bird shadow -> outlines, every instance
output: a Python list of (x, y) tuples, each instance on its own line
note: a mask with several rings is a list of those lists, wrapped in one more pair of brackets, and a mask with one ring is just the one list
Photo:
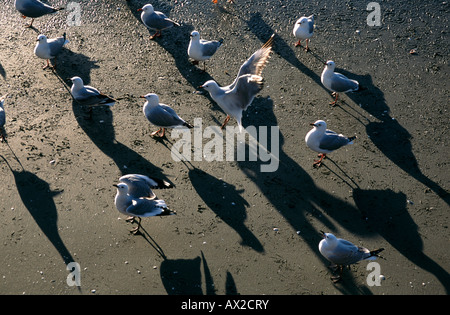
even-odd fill
[(0, 62), (0, 75), (4, 78), (2, 79), (6, 80), (6, 72), (4, 68)]
[[(384, 93), (377, 87), (373, 83), (370, 75), (358, 75), (352, 74), (344, 70), (339, 70), (339, 72), (351, 78), (356, 80), (366, 89), (360, 93), (348, 93), (347, 96), (356, 104), (360, 104), (360, 108), (378, 120), (373, 122), (366, 118), (364, 123), (358, 118), (356, 119), (365, 126), (368, 137), (378, 149), (381, 152), (398, 167), (434, 192), (444, 201), (449, 205), (450, 203), (450, 194), (445, 189), (422, 173), (412, 147), (411, 140), (411, 135), (406, 128), (403, 127), (397, 119), (391, 117), (389, 108), (384, 97)], [(342, 100), (337, 102), (343, 103), (342, 110), (346, 106), (356, 112), (351, 106)], [(352, 115), (355, 119), (355, 114)]]
[[(160, 276), (167, 294), (172, 295), (216, 295), (216, 286), (206, 259), (204, 254), (202, 251), (200, 256), (198, 256), (192, 259), (166, 259), (161, 263), (160, 270)], [(238, 294), (238, 292), (233, 278), (230, 272), (227, 271), (225, 287), (226, 289), (226, 294)], [(203, 273), (204, 281), (205, 292), (203, 292), (202, 285), (202, 273)], [(203, 272), (202, 271), (202, 264), (203, 266)]]
[(441, 266), (424, 253), (424, 249), (423, 242), (420, 236), (418, 227), (409, 213), (406, 208), (407, 202), (406, 195), (401, 192), (395, 192), (389, 189), (385, 190), (370, 190), (354, 189), (353, 196), (356, 205), (366, 219), (369, 229), (383, 237), (388, 242), (405, 257), (413, 263), (423, 269), (432, 274), (440, 281), (447, 293), (450, 293), (450, 274)]
[(253, 233), (244, 224), (247, 217), (246, 209), (249, 205), (247, 201), (242, 197), (243, 190), (237, 190), (235, 186), (217, 178), (198, 168), (189, 168), (189, 179), (196, 192), (205, 203), (220, 219), (231, 227), (238, 233), (242, 240), (241, 244), (249, 247), (258, 252), (264, 252), (263, 246)]
[(25, 170), (20, 162), (22, 169), (18, 171), (13, 169), (5, 158), (1, 156), (12, 172), (19, 195), (25, 207), (41, 230), (57, 251), (66, 265), (75, 261), (71, 254), (64, 243), (58, 231), (58, 212), (53, 198), (63, 192), (61, 191), (53, 191), (48, 183), (34, 174)]

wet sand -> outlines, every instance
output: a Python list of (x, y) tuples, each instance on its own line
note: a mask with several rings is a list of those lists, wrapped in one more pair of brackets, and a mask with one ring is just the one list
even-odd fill
[[(34, 28), (25, 29), (23, 20), (10, 1), (1, 0), (0, 95), (10, 93), (5, 103), (7, 143), (0, 143), (0, 235), (2, 240), (0, 294), (39, 294), (262, 295), (372, 294), (377, 295), (447, 295), (450, 291), (448, 160), (449, 39), (448, 32), (448, 2), (380, 1), (381, 26), (367, 26), (367, 3), (335, 1), (236, 1), (235, 5), (221, 1), (216, 5), (207, 1), (152, 1), (154, 7), (182, 25), (165, 31), (160, 39), (149, 40), (150, 33), (141, 22), (137, 10), (147, 1), (82, 1), (80, 26), (68, 26), (69, 9), (34, 21)], [(227, 161), (223, 152), (222, 159), (207, 162), (205, 155), (185, 163), (172, 159), (172, 149), (179, 141), (169, 129), (164, 140), (150, 137), (155, 128), (143, 117), (141, 95), (154, 92), (189, 122), (202, 121), (201, 131), (221, 124), (226, 116), (207, 94), (194, 93), (202, 83), (212, 78), (222, 85), (230, 84), (242, 63), (272, 35), (276, 34), (272, 57), (263, 73), (264, 87), (244, 114), (243, 127), (278, 127), (279, 133), (268, 140), (269, 151), (278, 151), (279, 163), (274, 172), (261, 172), (262, 160)], [(175, 188), (155, 191), (178, 215), (143, 219), (143, 235), (130, 235), (132, 226), (114, 207), (115, 187), (119, 176), (132, 172), (168, 180)], [(344, 271), (342, 282), (332, 283), (329, 263), (319, 254), (320, 229), (370, 249), (385, 248), (378, 262), (383, 279), (378, 286), (369, 284), (368, 262), (361, 262)], [(329, 155), (320, 169), (312, 168), (317, 154), (305, 146), (304, 138), (314, 120), (325, 119), (329, 128), (357, 138), (355, 143)], [(366, 89), (360, 93), (341, 94), (338, 106), (327, 105), (333, 98), (319, 81), (325, 60), (335, 60), (338, 71), (360, 82)], [(72, 101), (69, 78), (76, 75), (119, 101), (112, 107), (96, 107), (90, 120), (87, 109)], [(224, 38), (224, 44), (208, 64), (204, 73), (186, 58), (190, 32), (196, 28), (204, 38)], [(32, 53), (39, 33), (57, 37), (66, 32), (70, 42), (57, 58), (55, 71), (41, 69), (45, 62)], [(307, 52), (295, 45), (292, 28), (299, 16), (315, 14), (316, 28)], [(79, 263), (81, 287), (67, 285), (69, 262)], [(55, 0), (50, 3), (64, 7), (69, 1)], [(204, 136), (201, 150), (212, 140)]]

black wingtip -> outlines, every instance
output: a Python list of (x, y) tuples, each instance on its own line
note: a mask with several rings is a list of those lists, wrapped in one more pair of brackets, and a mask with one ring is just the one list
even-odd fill
[(374, 256), (378, 257), (378, 254), (384, 250), (384, 248), (379, 248), (379, 249), (371, 251), (370, 252), (370, 257)]

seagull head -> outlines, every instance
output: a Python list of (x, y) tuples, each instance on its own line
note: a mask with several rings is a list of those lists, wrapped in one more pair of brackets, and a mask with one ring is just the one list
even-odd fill
[(218, 84), (214, 80), (210, 80), (204, 83), (204, 84), (200, 86), (200, 88), (204, 88), (206, 91), (210, 92), (215, 89), (218, 88)]
[(306, 17), (302, 17), (298, 19), (296, 23), (297, 24), (299, 24), (303, 26), (304, 25), (308, 22), (308, 18)]
[(36, 41), (39, 41), (40, 43), (45, 42), (47, 41), (47, 37), (45, 35), (41, 34), (37, 37)]
[(127, 194), (128, 192), (128, 185), (124, 183), (121, 183), (117, 184), (112, 185), (117, 188), (117, 192), (120, 194)]
[(153, 7), (151, 4), (147, 4), (142, 7), (143, 8), (138, 9), (138, 11), (144, 11), (142, 12), (150, 14), (154, 12), (154, 8)]
[(327, 126), (326, 122), (322, 120), (317, 120), (316, 122), (309, 124), (312, 126), (316, 129), (322, 130), (326, 130)]
[(73, 85), (78, 86), (84, 86), (83, 80), (80, 77), (76, 76), (69, 79), (72, 81)]
[(199, 39), (200, 37), (200, 36), (199, 32), (194, 30), (194, 31), (191, 32), (190, 37), (193, 39)]
[(320, 231), (325, 241), (328, 241), (333, 242), (338, 239), (334, 236), (334, 235), (330, 233), (326, 233), (321, 230), (322, 231)]
[(330, 60), (328, 60), (325, 64), (326, 68), (330, 70), (334, 71), (335, 67), (335, 65), (334, 61)]
[(148, 94), (140, 96), (140, 98), (143, 98), (151, 104), (154, 104), (158, 105), (159, 103), (159, 98), (157, 94), (153, 93), (148, 93)]

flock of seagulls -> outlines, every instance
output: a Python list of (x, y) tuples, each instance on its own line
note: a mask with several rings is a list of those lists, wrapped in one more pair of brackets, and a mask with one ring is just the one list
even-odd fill
[[(242, 115), (263, 87), (262, 73), (269, 60), (273, 45), (275, 33), (268, 41), (242, 64), (234, 81), (226, 86), (221, 86), (212, 79), (200, 86), (209, 93), (211, 97), (227, 115), (221, 127), (225, 127), (232, 117), (236, 120), (240, 130), (242, 131)], [(139, 233), (141, 226), (141, 218), (146, 217), (172, 215), (177, 213), (170, 209), (164, 200), (157, 197), (153, 189), (173, 187), (167, 182), (139, 174), (128, 174), (119, 178), (119, 183), (113, 185), (117, 190), (114, 202), (118, 212), (128, 216), (127, 220), (138, 220), (138, 226), (132, 230), (133, 235)], [(342, 270), (342, 266), (353, 264), (366, 259), (374, 259), (383, 249), (372, 251), (355, 245), (348, 241), (340, 239), (329, 233), (322, 233), (324, 238), (319, 244), (319, 251), (328, 260)], [(311, 124), (313, 128), (305, 136), (306, 145), (312, 150), (319, 153), (319, 159), (312, 164), (316, 167), (320, 166), (326, 155), (353, 142), (357, 137), (347, 137), (327, 129), (327, 123), (321, 119)], [(187, 127), (192, 129), (193, 126), (180, 117), (170, 106), (161, 103), (157, 94), (149, 93), (140, 97), (145, 99), (143, 112), (148, 121), (159, 129), (151, 134), (152, 136), (163, 137), (167, 128)], [(335, 100), (330, 105), (336, 105), (338, 94), (361, 90), (360, 84), (335, 71), (335, 63), (331, 60), (326, 62), (321, 78), (322, 84), (333, 93)], [(70, 79), (72, 82), (71, 93), (75, 101), (88, 106), (104, 105), (113, 106), (117, 100), (102, 93), (98, 89), (84, 84), (80, 77), (76, 76)], [(206, 68), (205, 62), (211, 58), (223, 44), (223, 40), (203, 40), (198, 31), (193, 31), (190, 35), (188, 55), (196, 65), (203, 61), (203, 72)], [(137, 10), (142, 12), (140, 17), (144, 25), (155, 32), (149, 39), (160, 37), (162, 31), (181, 24), (170, 19), (163, 13), (155, 10), (150, 3)], [(51, 65), (50, 60), (54, 59), (68, 42), (65, 35), (51, 39), (42, 34), (37, 37), (37, 43), (34, 50), (36, 56), (47, 61), (44, 67), (54, 69), (55, 65)], [(25, 26), (31, 27), (35, 18), (54, 13), (64, 9), (52, 7), (37, 0), (15, 0), (15, 7), (23, 16), (31, 18), (31, 23)], [(302, 41), (306, 42), (305, 50), (309, 51), (309, 41), (314, 32), (314, 15), (308, 17), (304, 16), (297, 20), (293, 29), (293, 34), (297, 41), (294, 46), (300, 46)], [(5, 113), (3, 105), (7, 95), (0, 98), (0, 141), (6, 141), (5, 124)], [(227, 1), (234, 4), (233, 0)], [(217, 0), (211, 1), (217, 4)]]

